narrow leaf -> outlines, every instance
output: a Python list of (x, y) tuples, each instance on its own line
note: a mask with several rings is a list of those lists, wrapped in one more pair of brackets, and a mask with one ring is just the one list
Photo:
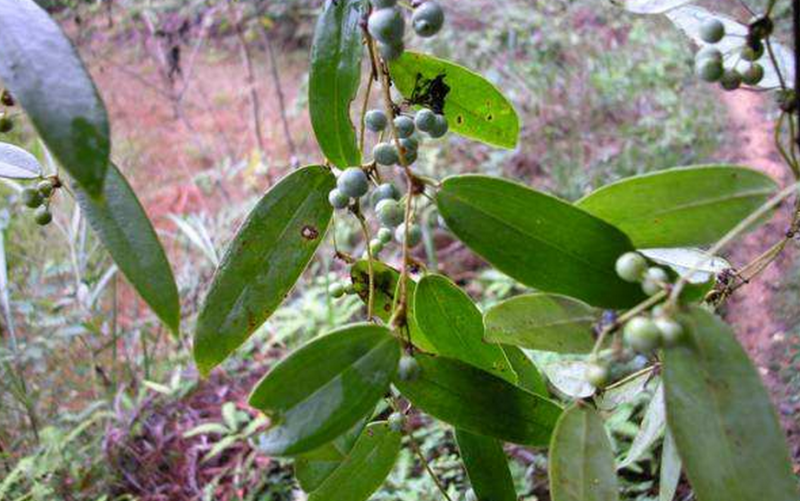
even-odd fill
[(619, 5), (623, 8), (631, 12), (639, 14), (656, 14), (663, 13), (692, 2), (694, 0), (612, 0), (612, 3)]
[(497, 178), (465, 174), (445, 180), (437, 196), (437, 205), (449, 228), (468, 246), (501, 271), (524, 284), (543, 291), (568, 295), (596, 306), (619, 308), (633, 305), (643, 299), (639, 286), (622, 281), (615, 273), (614, 264), (620, 255), (633, 249), (627, 237), (613, 226), (559, 199), (515, 183)]
[(664, 403), (664, 395), (663, 386), (659, 384), (649, 404), (638, 433), (637, 433), (625, 458), (618, 466), (619, 469), (626, 468), (640, 459), (656, 442), (663, 435), (666, 425), (666, 417)]
[(0, 177), (15, 179), (33, 179), (41, 177), (42, 173), (42, 167), (36, 158), (31, 154), (23, 149), (11, 144), (0, 142)]
[(673, 501), (681, 476), (682, 463), (680, 458), (672, 435), (668, 428), (667, 429), (663, 445), (660, 468), (659, 491), (659, 501)]
[(472, 487), (478, 498), (495, 501), (516, 501), (517, 497), (513, 480), (508, 466), (508, 462), (501, 442), (496, 439), (479, 435), (460, 429), (456, 429), (456, 437), (460, 453)]
[(327, 230), (333, 210), (326, 197), (335, 184), (335, 178), (329, 170), (321, 166), (309, 166), (291, 173), (268, 191), (252, 211), (229, 246), (216, 273), (199, 315), (195, 336), (194, 357), (200, 372), (206, 374), (246, 341), (251, 334), (265, 322), (286, 297), (312, 258)]
[(400, 344), (385, 327), (369, 324), (362, 324), (346, 327), (316, 339), (298, 350), (273, 368), (257, 386), (250, 398), (250, 404), (272, 418), (272, 424), (261, 443), (266, 455), (290, 456), (310, 452), (341, 435), (351, 428), (371, 410), (387, 390), (396, 370), (400, 355)]
[(93, 197), (101, 195), (109, 163), (110, 141), (109, 125), (105, 108), (90, 77), (73, 46), (57, 24), (32, 0), (0, 0), (0, 78), (27, 113), (43, 140), (65, 168), (83, 189)]

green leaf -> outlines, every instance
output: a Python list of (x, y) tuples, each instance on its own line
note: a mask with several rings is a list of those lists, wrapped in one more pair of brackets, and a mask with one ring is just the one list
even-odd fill
[[(704, 284), (708, 282), (724, 270), (732, 268), (731, 264), (721, 257), (710, 255), (701, 249), (689, 248), (658, 248), (641, 250), (639, 252), (652, 261), (670, 268), (681, 277), (687, 276), (688, 284)], [(695, 270), (692, 275), (688, 276), (691, 271)]]
[(117, 265), (131, 284), (161, 320), (177, 335), (180, 323), (180, 306), (177, 288), (170, 265), (154, 229), (134, 192), (116, 165), (110, 164), (105, 173), (106, 177), (100, 196), (91, 196), (79, 186), (75, 187), (76, 199), (91, 226)]
[(619, 469), (625, 468), (633, 464), (641, 458), (656, 442), (663, 435), (666, 425), (666, 421), (663, 386), (659, 384), (648, 406), (639, 430), (632, 443), (625, 458), (618, 466)]
[(572, 399), (586, 398), (595, 394), (595, 387), (587, 381), (585, 376), (588, 366), (588, 362), (581, 360), (558, 360), (558, 361), (545, 365), (544, 370), (548, 380), (557, 391)]
[(461, 457), (469, 477), (470, 483), (478, 499), (483, 499), (495, 501), (516, 501), (517, 497), (513, 480), (508, 466), (508, 462), (501, 442), (494, 438), (477, 435), (461, 429), (456, 429), (456, 437)]
[(350, 117), (350, 106), (356, 95), (361, 80), (362, 30), (360, 25), (364, 0), (326, 0), (322, 13), (317, 23), (312, 44), (311, 63), (309, 78), (309, 108), (312, 125), (320, 148), (328, 160), (340, 168), (361, 165), (361, 153), (358, 146), (355, 130)]
[(496, 344), (484, 343), (484, 327), (481, 313), (468, 296), (446, 277), (431, 274), (424, 277), (417, 285), (414, 297), (414, 316), (417, 324), (439, 354), (464, 361), (505, 379), (513, 384), (517, 384), (517, 377), (501, 347)]
[(784, 436), (767, 392), (757, 371), (736, 339), (730, 327), (712, 313), (695, 306), (681, 320), (687, 332), (687, 343), (664, 351), (663, 373), (668, 423), (690, 481), (698, 499), (704, 501), (723, 499), (731, 501), (787, 501), (799, 499)]
[[(389, 322), (395, 307), (395, 298), (399, 294), (400, 274), (397, 270), (381, 262), (373, 261), (373, 270), (375, 285), (374, 314), (385, 322)], [(408, 304), (407, 319), (412, 344), (421, 350), (430, 353), (436, 353), (436, 349), (417, 324), (414, 313), (414, 300), (417, 284), (409, 277), (407, 285)], [(369, 284), (368, 261), (360, 260), (352, 266), (350, 272), (353, 285), (357, 295), (367, 304), (369, 292)]]
[(681, 476), (682, 464), (672, 435), (667, 427), (663, 446), (660, 466), (659, 485), (659, 501), (673, 501)]
[(329, 170), (321, 166), (308, 166), (289, 174), (267, 192), (252, 211), (229, 246), (216, 273), (199, 315), (195, 336), (194, 357), (199, 370), (205, 375), (246, 341), (251, 334), (268, 319), (286, 297), (310, 261), (326, 233), (332, 214), (332, 209), (327, 198), (328, 193), (335, 185), (335, 178)]
[(535, 394), (547, 397), (549, 394), (545, 381), (539, 370), (531, 359), (519, 348), (515, 346), (504, 345), (502, 348), (518, 379), (517, 386)]
[(361, 324), (346, 327), (316, 339), (298, 350), (274, 367), (257, 386), (250, 398), (250, 405), (261, 410), (272, 419), (272, 424), (262, 441), (262, 448), (267, 455), (290, 456), (309, 452), (342, 435), (368, 413), (387, 390), (396, 370), (400, 355), (400, 345), (387, 328), (370, 324)]
[(723, 165), (700, 166), (675, 168), (625, 179), (603, 187), (577, 202), (577, 206), (616, 226), (626, 233), (637, 248), (666, 247), (681, 247), (710, 244), (718, 240), (740, 222), (766, 202), (776, 191), (776, 183), (766, 175), (747, 168)]
[(599, 318), (599, 312), (582, 302), (568, 297), (554, 294), (536, 293), (515, 297), (497, 304), (488, 310), (484, 319), (486, 327), (485, 340), (513, 345), (530, 349), (563, 353), (587, 353), (591, 351), (595, 342), (592, 328)]
[(458, 360), (419, 354), (416, 357), (421, 367), (420, 377), (412, 381), (394, 381), (395, 385), (402, 394), (423, 411), (458, 428), (510, 442), (527, 445), (546, 445), (562, 409), (554, 402), (519, 388), (498, 377)]
[(647, 371), (634, 374), (610, 387), (604, 390), (602, 394), (595, 398), (598, 409), (602, 411), (612, 411), (622, 405), (633, 402), (642, 392), (657, 387), (660, 383), (660, 378), (654, 375), (653, 371)]
[(391, 430), (386, 422), (377, 422), (369, 425), (361, 435), (355, 445), (345, 458), (340, 466), (314, 491), (308, 497), (308, 501), (366, 501), (380, 486), (391, 471), (400, 450), (402, 434)]
[(617, 481), (614, 465), (614, 455), (603, 422), (598, 413), (584, 404), (578, 404), (564, 412), (556, 427), (550, 449), (549, 472), (551, 497), (553, 501), (614, 501), (619, 499)]
[(354, 446), (366, 425), (366, 419), (360, 421), (348, 431), (334, 440), (313, 451), (297, 457), (294, 462), (295, 475), (300, 485), (305, 492), (311, 492), (316, 489), (340, 466)]
[(617, 4), (631, 12), (639, 14), (656, 14), (663, 13), (689, 3), (694, 0), (613, 0), (612, 3)]
[(390, 64), (391, 77), (397, 89), (405, 98), (410, 99), (428, 83), (438, 78), (443, 78), (443, 83), (449, 87), (443, 105), (443, 111), (452, 132), (492, 145), (511, 149), (516, 147), (520, 128), (517, 114), (509, 100), (493, 85), (483, 77), (459, 65), (429, 55), (407, 51), (398, 60)]
[(645, 298), (638, 285), (625, 282), (616, 275), (614, 265), (620, 255), (633, 249), (627, 237), (614, 227), (559, 199), (503, 179), (473, 175), (448, 177), (437, 195), (437, 205), (448, 226), (460, 240), (498, 269), (524, 284), (546, 292), (559, 293), (574, 297), (596, 306), (622, 308), (634, 305)]
[(36, 158), (30, 153), (23, 149), (11, 144), (0, 142), (0, 177), (15, 179), (35, 179), (41, 177), (42, 173), (42, 167)]
[(73, 46), (55, 22), (33, 0), (0, 0), (0, 78), (26, 112), (44, 141), (59, 161), (83, 189), (93, 197), (101, 195), (109, 164), (110, 144), (109, 124), (105, 108), (90, 77)]

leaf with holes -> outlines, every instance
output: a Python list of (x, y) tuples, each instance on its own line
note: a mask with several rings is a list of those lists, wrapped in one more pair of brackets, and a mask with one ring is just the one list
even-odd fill
[(320, 166), (307, 166), (288, 175), (266, 193), (251, 212), (229, 246), (217, 270), (199, 315), (195, 334), (194, 359), (200, 371), (206, 375), (242, 344), (275, 310), (283, 301), (314, 255), (326, 232), (332, 215), (332, 209), (328, 201), (328, 193), (335, 185), (335, 177), (327, 168)]
[(503, 449), (502, 443), (496, 439), (476, 434), (460, 429), (456, 429), (456, 436), (458, 447), (472, 487), (478, 499), (483, 499), (495, 501), (516, 501), (517, 497), (513, 480), (508, 465), (508, 460)]

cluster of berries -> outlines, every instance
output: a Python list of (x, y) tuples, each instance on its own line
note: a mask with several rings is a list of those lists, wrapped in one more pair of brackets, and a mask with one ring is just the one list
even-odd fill
[[(14, 123), (13, 119), (5, 109), (0, 115), (0, 133), (7, 133), (14, 129)], [(11, 94), (5, 89), (0, 96), (0, 103), (5, 107), (14, 107), (15, 102)]]
[[(743, 45), (737, 49), (736, 54), (723, 54), (721, 50), (714, 46), (725, 38), (726, 32), (725, 26), (719, 19), (711, 19), (704, 22), (700, 28), (700, 38), (707, 44), (697, 52), (695, 59), (695, 66), (698, 77), (707, 82), (719, 82), (722, 88), (729, 91), (737, 89), (743, 84), (751, 86), (758, 85), (764, 77), (764, 67), (758, 61), (763, 55), (765, 50), (764, 41), (772, 32), (772, 22), (767, 18), (758, 18), (749, 25), (748, 34)], [(725, 59), (728, 55), (736, 58), (730, 66), (725, 68)], [(741, 70), (738, 65), (742, 62), (747, 63), (746, 69)]]
[[(370, 0), (374, 9), (368, 20), (368, 30), (370, 34), (378, 43), (378, 48), (382, 58), (386, 61), (392, 61), (397, 59), (403, 54), (405, 47), (403, 40), (406, 26), (405, 18), (396, 0)], [(445, 19), (444, 12), (440, 5), (434, 0), (421, 1), (417, 0), (413, 2), (414, 12), (412, 18), (412, 26), (416, 34), (426, 38), (434, 36), (442, 28)]]
[(39, 182), (36, 187), (27, 187), (22, 190), (20, 197), (23, 205), (34, 210), (34, 219), (37, 224), (44, 226), (49, 224), (52, 220), (52, 214), (49, 209), (50, 201), (53, 194), (58, 184), (51, 179), (44, 179)]

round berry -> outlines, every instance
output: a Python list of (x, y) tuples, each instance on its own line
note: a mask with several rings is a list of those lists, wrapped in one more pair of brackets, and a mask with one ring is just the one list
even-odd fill
[(373, 206), (377, 206), (379, 202), (386, 199), (390, 199), (399, 200), (401, 196), (400, 192), (393, 184), (389, 183), (383, 183), (376, 188), (372, 193), (370, 199)]
[(675, 346), (680, 343), (684, 332), (682, 325), (673, 319), (665, 316), (660, 316), (655, 319), (655, 323), (661, 334), (661, 338), (666, 346)]
[(740, 87), (742, 80), (741, 74), (737, 70), (733, 69), (726, 69), (720, 79), (720, 83), (723, 89), (729, 91), (735, 90)]
[(53, 193), (54, 187), (53, 183), (49, 180), (43, 180), (38, 183), (37, 186), (38, 191), (45, 197), (49, 197)]
[(669, 282), (669, 276), (662, 268), (656, 267), (649, 267), (645, 273), (642, 283), (642, 289), (646, 294), (651, 296), (661, 291), (664, 285)]
[(375, 209), (378, 218), (381, 224), (382, 225), (388, 228), (395, 228), (403, 222), (405, 215), (404, 207), (397, 201), (389, 199), (379, 202)]
[(702, 23), (700, 30), (700, 37), (704, 42), (712, 44), (719, 42), (725, 35), (725, 26), (719, 19), (710, 19)]
[(398, 226), (395, 231), (395, 239), (402, 244), (406, 241), (406, 235), (408, 238), (408, 245), (413, 248), (421, 242), (422, 236), (421, 228), (417, 224), (413, 224), (408, 227), (408, 236), (406, 233), (406, 226), (402, 225)]
[(350, 201), (350, 198), (344, 194), (338, 189), (334, 189), (329, 192), (328, 200), (331, 206), (335, 209), (343, 209), (347, 207)]
[(585, 380), (596, 388), (601, 389), (607, 384), (609, 377), (609, 370), (607, 366), (593, 361), (586, 366), (585, 375)]
[(401, 138), (399, 141), (401, 145), (404, 149), (414, 151), (418, 151), (419, 147), (419, 142), (417, 138), (413, 135), (406, 138)]
[(697, 62), (704, 59), (712, 59), (717, 60), (721, 62), (723, 61), (723, 55), (721, 51), (717, 48), (712, 46), (706, 46), (697, 51), (695, 58)]
[(428, 0), (420, 6), (416, 8), (412, 17), (412, 25), (415, 32), (422, 37), (431, 37), (440, 31), (444, 23), (445, 17), (442, 7), (435, 0)]
[(464, 501), (479, 501), (479, 500), (475, 492), (472, 488), (471, 488), (466, 491), (466, 492), (464, 496)]
[[(417, 161), (418, 155), (418, 149), (406, 146), (401, 142), (403, 153), (402, 160), (404, 160), (406, 165), (410, 165)], [(405, 141), (408, 139), (406, 138), (400, 141)], [(399, 157), (398, 159), (398, 163), (401, 163)]]
[(761, 17), (754, 17), (750, 22), (748, 26), (749, 38), (751, 37), (755, 39), (764, 39), (770, 36), (773, 32), (774, 28), (774, 24), (771, 18), (767, 16)]
[(384, 130), (388, 124), (388, 119), (385, 113), (381, 110), (377, 109), (374, 109), (367, 112), (365, 116), (365, 124), (367, 128), (371, 131), (376, 132), (380, 132)]
[(399, 359), (398, 372), (397, 374), (400, 381), (413, 381), (417, 379), (421, 371), (419, 364), (413, 356), (408, 355), (404, 355)]
[(414, 121), (417, 129), (424, 132), (430, 132), (435, 127), (436, 123), (436, 114), (430, 109), (425, 108), (420, 110), (416, 113)]
[(440, 138), (444, 136), (449, 131), (449, 126), (446, 117), (443, 115), (436, 115), (436, 120), (435, 125), (431, 131), (428, 131), (428, 134), (433, 138)]
[(405, 29), (405, 21), (401, 12), (398, 7), (391, 7), (374, 11), (369, 17), (368, 22), (368, 31), (378, 42), (389, 45), (396, 45), (402, 42)]
[(740, 52), (740, 56), (743, 60), (751, 62), (755, 61), (762, 57), (764, 53), (764, 46), (762, 42), (758, 40), (755, 40), (751, 43), (749, 43), (742, 48)]
[(405, 418), (403, 414), (399, 412), (395, 412), (390, 415), (387, 420), (389, 428), (393, 431), (398, 433), (403, 431), (405, 423)]
[(358, 198), (366, 194), (369, 189), (369, 184), (367, 176), (361, 168), (357, 167), (350, 167), (343, 171), (337, 180), (337, 187), (343, 195), (353, 198)]
[(747, 85), (754, 86), (760, 83), (764, 76), (764, 67), (757, 63), (753, 63), (741, 74), (742, 78), (742, 82)]
[(345, 292), (345, 286), (342, 284), (337, 282), (330, 285), (328, 289), (329, 294), (334, 298), (340, 298), (344, 296)]
[(630, 282), (637, 282), (641, 281), (647, 268), (647, 261), (643, 256), (635, 252), (627, 252), (618, 258), (615, 265), (615, 269), (618, 276), (624, 280)]
[(788, 89), (784, 90), (778, 90), (776, 94), (776, 101), (780, 109), (785, 112), (789, 113), (793, 113), (797, 108), (798, 102), (796, 92), (792, 89)]
[(42, 205), (43, 201), (43, 198), (41, 194), (36, 188), (27, 187), (22, 190), (21, 195), (21, 200), (23, 204), (27, 207), (32, 208), (36, 208)]
[(407, 116), (401, 115), (394, 118), (394, 124), (397, 134), (399, 138), (408, 138), (414, 133), (415, 129), (414, 120)]
[(397, 43), (393, 44), (378, 43), (378, 50), (383, 60), (389, 62), (397, 60), (401, 57), (405, 50), (405, 46), (402, 41)]
[(393, 238), (393, 231), (388, 228), (380, 228), (377, 234), (377, 238), (385, 245), (391, 242)]
[(52, 214), (49, 209), (45, 206), (39, 206), (34, 212), (34, 218), (35, 222), (39, 225), (44, 226), (48, 225), (52, 220)]
[(721, 60), (711, 58), (697, 59), (695, 68), (697, 76), (703, 81), (711, 83), (719, 81), (722, 77), (724, 73), (724, 68)]
[(379, 238), (375, 238), (369, 241), (369, 247), (370, 251), (373, 256), (379, 254), (384, 248), (384, 244)]
[(0, 133), (7, 133), (14, 129), (14, 123), (12, 118), (6, 116), (2, 116), (0, 119)]
[(372, 5), (376, 10), (395, 7), (397, 3), (397, 0), (371, 0)]
[(0, 96), (0, 102), (4, 105), (10, 107), (14, 106), (15, 105), (15, 101), (12, 96), (10, 92), (6, 89), (5, 89)]
[(387, 142), (382, 142), (375, 145), (373, 149), (373, 157), (376, 162), (381, 165), (394, 165), (400, 160), (395, 145)]
[(632, 319), (625, 325), (623, 335), (625, 343), (638, 353), (648, 353), (657, 348), (661, 338), (661, 332), (653, 320), (643, 316), (639, 316)]

